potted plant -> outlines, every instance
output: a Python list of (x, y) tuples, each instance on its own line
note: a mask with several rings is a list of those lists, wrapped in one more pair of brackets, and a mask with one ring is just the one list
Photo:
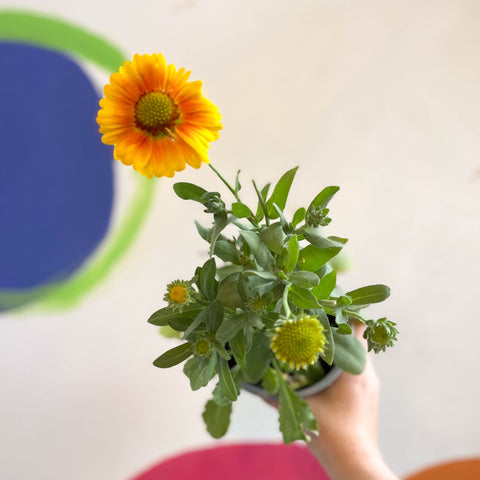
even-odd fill
[[(242, 387), (268, 398), (279, 396), (280, 427), (285, 442), (308, 438), (304, 430), (315, 431), (316, 422), (306, 402), (300, 398), (332, 383), (342, 370), (355, 374), (362, 373), (366, 358), (364, 348), (352, 333), (352, 319), (367, 324), (365, 334), (370, 350), (378, 352), (393, 344), (397, 332), (393, 323), (383, 318), (376, 321), (364, 319), (359, 312), (369, 304), (380, 302), (389, 297), (389, 288), (383, 285), (372, 285), (341, 294), (336, 289), (336, 271), (329, 262), (343, 249), (347, 239), (335, 236), (326, 236), (325, 228), (330, 222), (328, 204), (339, 187), (325, 187), (306, 208), (299, 208), (289, 220), (283, 212), (297, 167), (281, 176), (270, 195), (268, 186), (259, 190), (253, 182), (259, 200), (254, 210), (241, 201), (239, 175), (231, 192), (235, 201), (227, 206), (218, 192), (211, 192), (191, 183), (176, 183), (173, 190), (180, 198), (197, 202), (214, 218), (209, 228), (196, 223), (198, 233), (209, 245), (209, 257), (203, 265), (197, 267), (190, 279), (169, 283), (165, 299), (169, 305), (155, 312), (148, 320), (153, 325), (170, 327), (179, 333), (184, 342), (161, 355), (153, 362), (156, 367), (167, 368), (185, 361), (184, 370), (194, 391), (205, 386), (212, 380), (217, 381), (212, 400), (207, 403), (203, 416), (209, 432), (217, 439), (225, 434), (228, 427), (232, 404), (237, 398)], [(228, 224), (234, 226), (234, 233), (228, 236), (223, 233)]]
[[(192, 277), (168, 283), (164, 299), (168, 304), (151, 315), (148, 321), (154, 325), (174, 330), (183, 342), (161, 355), (153, 362), (156, 367), (167, 368), (184, 362), (183, 371), (189, 379), (191, 390), (198, 390), (213, 381), (216, 385), (203, 413), (207, 429), (213, 437), (219, 438), (226, 433), (232, 408), (242, 388), (278, 397), (280, 428), (285, 442), (308, 439), (307, 431), (316, 432), (316, 421), (308, 405), (300, 396), (329, 385), (343, 371), (358, 375), (363, 370), (366, 358), (363, 346), (353, 335), (352, 322), (365, 323), (368, 349), (377, 353), (392, 345), (397, 333), (394, 323), (384, 318), (375, 321), (362, 317), (361, 312), (367, 305), (385, 300), (389, 295), (389, 288), (383, 285), (369, 285), (342, 294), (337, 288), (336, 273), (331, 261), (343, 248), (348, 239), (325, 233), (331, 222), (328, 205), (340, 187), (328, 186), (314, 196), (309, 205), (297, 209), (290, 219), (284, 211), (297, 168), (287, 171), (271, 189), (269, 183), (261, 189), (252, 181), (256, 197), (255, 206), (242, 202), (239, 171), (233, 186), (210, 164), (212, 170), (231, 193), (232, 202), (228, 202), (218, 193), (191, 183), (179, 182), (172, 187), (181, 199), (197, 202), (211, 218), (207, 225), (196, 222), (196, 229), (208, 248), (205, 262), (192, 270)], [(187, 163), (198, 168), (206, 158), (207, 141), (215, 140), (221, 127), (217, 108), (201, 95), (199, 82), (188, 82), (186, 72), (167, 65), (161, 55), (136, 56), (111, 77), (98, 119), (104, 142), (115, 145), (114, 157), (147, 176), (172, 176)]]

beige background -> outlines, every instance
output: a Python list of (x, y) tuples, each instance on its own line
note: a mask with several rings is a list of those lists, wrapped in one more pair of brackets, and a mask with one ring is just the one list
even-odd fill
[[(373, 283), (389, 283), (393, 292), (390, 300), (372, 312), (397, 322), (401, 331), (397, 348), (374, 359), (383, 384), (380, 416), (381, 446), (386, 458), (399, 475), (430, 463), (480, 453), (479, 419), (478, 293), (480, 188), (479, 133), (480, 90), (480, 4), (474, 0), (259, 1), (175, 0), (121, 2), (56, 0), (17, 1), (0, 4), (54, 13), (102, 34), (128, 53), (162, 51), (169, 62), (192, 69), (192, 78), (205, 80), (205, 93), (220, 107), (226, 129), (211, 150), (211, 160), (229, 179), (241, 167), (247, 198), (253, 198), (248, 179), (254, 177), (261, 183), (300, 163), (289, 211), (310, 200), (324, 186), (337, 183), (342, 189), (332, 203), (330, 233), (351, 238), (345, 251), (354, 268), (340, 279), (346, 289)], [(200, 208), (175, 198), (171, 190), (172, 180), (159, 180), (155, 205), (134, 249), (117, 267), (114, 275), (72, 312), (5, 314), (0, 320), (0, 478), (7, 480), (111, 480), (126, 479), (159, 459), (181, 451), (214, 443), (205, 432), (200, 414), (209, 391), (191, 392), (179, 367), (163, 372), (151, 366), (152, 360), (175, 342), (161, 338), (145, 319), (162, 304), (163, 288), (169, 280), (191, 276), (190, 264), (202, 262), (206, 247), (197, 238), (191, 220), (204, 218)], [(278, 439), (276, 413), (256, 398), (243, 393), (235, 408), (231, 429), (224, 442)], [(128, 200), (132, 181), (130, 172), (118, 165), (117, 219)], [(175, 180), (198, 182), (210, 189), (219, 188), (210, 169), (180, 173)], [(100, 88), (109, 75), (88, 68)]]

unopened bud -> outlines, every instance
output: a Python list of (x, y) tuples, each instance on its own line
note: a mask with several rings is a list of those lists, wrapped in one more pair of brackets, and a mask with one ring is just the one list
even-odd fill
[(369, 351), (373, 350), (376, 354), (381, 351), (385, 351), (387, 347), (391, 347), (396, 338), (398, 331), (395, 327), (396, 323), (388, 321), (386, 318), (382, 318), (376, 321), (370, 320), (366, 322), (367, 327), (363, 335), (366, 340), (367, 338), (368, 350)]
[(328, 217), (327, 217), (329, 210), (328, 208), (323, 208), (313, 205), (308, 208), (306, 215), (306, 222), (307, 226), (312, 227), (324, 226), (328, 225), (332, 220)]
[(207, 192), (202, 195), (201, 201), (206, 208), (204, 211), (207, 213), (211, 213), (216, 214), (225, 212), (225, 205), (221, 198), (220, 194), (217, 192)]

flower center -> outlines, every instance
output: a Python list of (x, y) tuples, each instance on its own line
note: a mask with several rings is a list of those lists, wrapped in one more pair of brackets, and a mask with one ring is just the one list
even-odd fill
[(315, 317), (305, 316), (293, 321), (288, 321), (282, 326), (277, 329), (277, 332), (272, 341), (271, 347), (278, 359), (296, 368), (304, 368), (311, 364), (315, 363), (320, 353), (323, 353), (326, 342), (326, 338), (323, 332), (323, 327)]
[(206, 356), (210, 353), (211, 349), (210, 343), (206, 340), (202, 339), (199, 339), (195, 345), (196, 352), (201, 356)]
[(171, 289), (169, 293), (170, 300), (173, 302), (177, 303), (181, 303), (185, 302), (187, 294), (186, 288), (184, 286), (180, 285), (176, 285), (171, 288)]
[(151, 92), (145, 94), (140, 98), (135, 106), (135, 123), (138, 128), (155, 136), (161, 133), (166, 134), (168, 129), (173, 127), (176, 121), (179, 116), (179, 112), (177, 106), (169, 96), (162, 92)]

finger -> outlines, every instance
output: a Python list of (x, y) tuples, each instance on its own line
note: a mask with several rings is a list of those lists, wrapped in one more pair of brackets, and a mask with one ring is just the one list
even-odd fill
[(367, 342), (363, 335), (366, 329), (366, 325), (356, 320), (353, 324), (354, 336), (361, 342), (365, 349), (367, 349)]

